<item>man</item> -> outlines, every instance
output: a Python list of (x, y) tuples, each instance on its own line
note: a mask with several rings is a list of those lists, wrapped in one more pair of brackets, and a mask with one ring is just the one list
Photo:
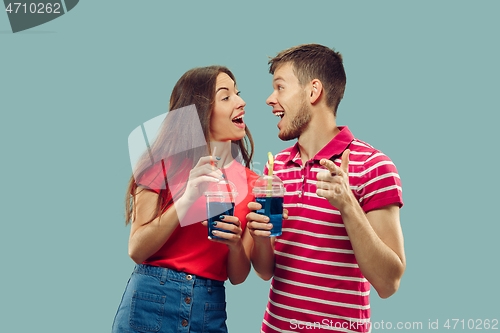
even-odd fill
[[(333, 50), (317, 44), (307, 44), (284, 50), (269, 61), (273, 82), (273, 91), (266, 103), (273, 107), (273, 113), (281, 118), (278, 124), (280, 140), (298, 139), (297, 144), (275, 155), (274, 174), (282, 179), (285, 185), (284, 207), (288, 210), (288, 218), (283, 221), (282, 236), (270, 239), (268, 217), (251, 212), (247, 216), (249, 229), (254, 239), (251, 257), (255, 272), (266, 281), (273, 277), (269, 300), (262, 326), (262, 332), (300, 331), (307, 332), (319, 330), (345, 332), (366, 332), (370, 330), (370, 314), (369, 293), (371, 284), (382, 298), (387, 298), (396, 292), (405, 268), (403, 238), (399, 218), (399, 209), (402, 205), (401, 182), (394, 164), (384, 154), (354, 137), (347, 127), (336, 127), (337, 108), (343, 96), (346, 81), (341, 55)], [(262, 208), (256, 203), (249, 203), (249, 209), (254, 210)]]

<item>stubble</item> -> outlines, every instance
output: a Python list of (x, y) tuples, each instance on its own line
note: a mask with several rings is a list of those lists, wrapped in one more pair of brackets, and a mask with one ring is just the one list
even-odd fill
[(302, 132), (306, 129), (311, 119), (311, 112), (308, 107), (305, 101), (303, 100), (301, 105), (297, 112), (296, 116), (291, 120), (290, 124), (284, 131), (279, 133), (279, 138), (284, 141), (292, 140), (298, 138)]

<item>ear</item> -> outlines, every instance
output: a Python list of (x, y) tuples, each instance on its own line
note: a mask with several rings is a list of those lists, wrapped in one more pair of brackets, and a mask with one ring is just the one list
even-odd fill
[(323, 89), (321, 81), (317, 79), (315, 79), (310, 82), (310, 100), (311, 104), (315, 104), (315, 103), (319, 102), (321, 96), (323, 91)]

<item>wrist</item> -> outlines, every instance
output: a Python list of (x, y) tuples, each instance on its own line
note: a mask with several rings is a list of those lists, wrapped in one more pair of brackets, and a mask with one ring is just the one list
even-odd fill
[(182, 207), (187, 206), (185, 207), (190, 207), (196, 200), (193, 201), (190, 197), (186, 196), (186, 193), (184, 193), (180, 198), (175, 201), (175, 204)]
[(271, 237), (263, 236), (257, 236), (253, 238), (254, 242), (254, 248), (263, 249), (261, 248), (266, 248), (271, 246)]
[(360, 207), (358, 202), (356, 198), (352, 192), (349, 192), (349, 194), (341, 207), (337, 207), (339, 210), (342, 216), (348, 215), (354, 213), (357, 208)]
[(244, 248), (243, 247), (241, 239), (240, 238), (237, 242), (233, 242), (229, 243), (226, 244), (230, 252), (234, 252), (243, 251)]

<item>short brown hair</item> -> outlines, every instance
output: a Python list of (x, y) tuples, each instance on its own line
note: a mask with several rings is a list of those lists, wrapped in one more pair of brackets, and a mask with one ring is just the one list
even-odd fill
[(335, 117), (340, 102), (343, 97), (346, 83), (346, 77), (343, 65), (342, 55), (334, 50), (319, 44), (304, 44), (281, 51), (276, 57), (270, 59), (268, 63), (270, 66), (269, 72), (272, 74), (282, 65), (291, 61), (294, 73), (298, 79), (301, 86), (303, 86), (314, 79), (320, 80), (324, 88), (327, 106), (333, 109)]

